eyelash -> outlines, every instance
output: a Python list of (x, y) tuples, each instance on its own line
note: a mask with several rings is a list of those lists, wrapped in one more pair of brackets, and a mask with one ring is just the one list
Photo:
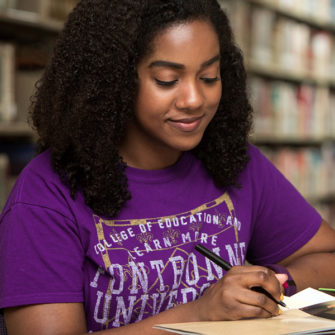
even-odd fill
[(216, 77), (214, 78), (201, 78), (201, 80), (203, 80), (206, 84), (210, 84), (215, 82), (220, 80), (218, 79), (220, 78)]
[(178, 80), (168, 81), (163, 81), (156, 79), (155, 79), (157, 84), (161, 86), (169, 87), (174, 85), (177, 81)]
[[(163, 81), (156, 79), (155, 78), (156, 83), (161, 86), (167, 87), (171, 87), (172, 86), (178, 82), (178, 80), (168, 81)], [(203, 82), (207, 84), (211, 84), (219, 80), (219, 78), (217, 77), (213, 78), (200, 78)]]

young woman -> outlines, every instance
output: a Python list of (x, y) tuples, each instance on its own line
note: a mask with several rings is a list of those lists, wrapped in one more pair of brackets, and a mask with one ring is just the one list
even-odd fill
[[(39, 154), (22, 172), (1, 215), (0, 230), (0, 307), (4, 312), (9, 334), (79, 334), (98, 331), (102, 334), (160, 334), (153, 326), (160, 323), (209, 320), (231, 320), (254, 317), (270, 317), (279, 313), (278, 305), (263, 294), (250, 290), (254, 286), (262, 286), (279, 301), (284, 286), (286, 295), (309, 286), (335, 286), (335, 232), (256, 148), (247, 142), (251, 121), (251, 110), (246, 94), (246, 78), (241, 55), (234, 42), (227, 18), (215, 0), (82, 0), (70, 15), (56, 47), (54, 55), (39, 85), (31, 116), (39, 137)], [(226, 273), (196, 251), (193, 247), (200, 243), (235, 265)], [(244, 266), (245, 260), (257, 265)]]

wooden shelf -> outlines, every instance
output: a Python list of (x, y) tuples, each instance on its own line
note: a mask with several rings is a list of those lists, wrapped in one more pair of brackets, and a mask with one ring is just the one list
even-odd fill
[(251, 136), (250, 140), (254, 143), (258, 145), (265, 144), (277, 145), (302, 146), (319, 146), (326, 142), (335, 142), (335, 136), (310, 137), (289, 136), (267, 135), (255, 135), (255, 134)]
[(322, 195), (308, 196), (306, 197), (309, 202), (315, 204), (323, 203), (324, 204), (331, 203), (335, 203), (335, 193), (329, 193), (327, 194)]
[(30, 126), (25, 122), (0, 122), (0, 137), (27, 137), (32, 138), (34, 137), (34, 133)]
[(280, 68), (282, 67), (272, 64), (262, 64), (252, 59), (248, 59), (245, 64), (248, 72), (268, 77), (274, 79), (290, 81), (301, 83), (307, 83), (316, 85), (321, 86), (328, 86), (335, 87), (335, 78), (326, 78), (318, 77), (312, 74), (303, 72), (296, 72), (291, 70)]

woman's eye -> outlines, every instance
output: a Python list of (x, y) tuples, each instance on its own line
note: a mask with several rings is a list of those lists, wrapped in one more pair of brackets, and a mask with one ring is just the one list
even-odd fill
[(158, 79), (155, 79), (156, 83), (161, 86), (167, 86), (165, 87), (173, 86), (177, 81), (178, 80), (166, 81), (162, 81)]
[(209, 84), (219, 81), (219, 78), (218, 77), (212, 78), (203, 77), (202, 79), (201, 77), (201, 80), (208, 84)]

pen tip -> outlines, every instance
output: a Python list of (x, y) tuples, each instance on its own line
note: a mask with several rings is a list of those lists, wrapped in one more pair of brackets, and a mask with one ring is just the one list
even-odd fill
[(287, 305), (282, 301), (280, 301), (277, 303), (283, 307), (287, 307)]

